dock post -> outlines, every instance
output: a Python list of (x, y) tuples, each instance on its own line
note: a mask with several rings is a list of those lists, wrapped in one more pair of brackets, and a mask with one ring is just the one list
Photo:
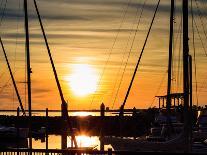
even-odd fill
[[(105, 106), (103, 102), (100, 107), (101, 122), (101, 126), (103, 126), (104, 122), (105, 112)], [(103, 139), (104, 137), (104, 133), (103, 129), (105, 128), (101, 127), (101, 128), (100, 132), (101, 130), (100, 135), (100, 150), (103, 151), (104, 151), (104, 143)]]
[(46, 108), (46, 134), (45, 132), (46, 140), (46, 154), (48, 151), (48, 108)]
[(67, 130), (63, 129), (64, 130), (61, 136), (61, 147), (62, 149), (66, 149), (67, 147)]
[(20, 139), (19, 130), (19, 112), (20, 110), (18, 106), (17, 111), (17, 120), (16, 124), (17, 132), (17, 155), (19, 155), (19, 137)]
[(159, 99), (159, 111), (160, 109), (160, 97)]
[(61, 109), (62, 123), (63, 121), (62, 125), (62, 129), (61, 140), (61, 149), (66, 149), (67, 147), (67, 138), (68, 134), (67, 133), (68, 129), (66, 128), (68, 128), (67, 124), (67, 120), (65, 115), (63, 111), (65, 110), (63, 110), (64, 108), (64, 104), (62, 104), (61, 107), (62, 111)]
[(108, 155), (112, 155), (112, 149), (110, 147), (108, 150)]

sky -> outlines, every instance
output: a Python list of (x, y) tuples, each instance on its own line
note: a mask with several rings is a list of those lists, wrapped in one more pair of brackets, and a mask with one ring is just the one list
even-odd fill
[[(50, 0), (36, 0), (42, 19), (44, 27), (63, 91), (64, 97), (68, 104), (70, 109), (98, 109), (102, 102), (111, 109), (115, 109), (119, 108), (123, 101), (142, 48), (158, 0)], [(139, 67), (128, 99), (126, 104), (126, 108), (147, 108), (159, 105), (155, 95), (165, 95), (167, 90), (167, 76), (169, 33), (170, 0), (161, 0), (155, 20)], [(60, 109), (61, 102), (49, 59), (35, 10), (33, 0), (28, 0), (29, 25), (31, 56), (32, 80), (32, 109)], [(25, 84), (25, 42), (23, 0), (0, 0), (1, 31), (0, 32), (24, 105), (27, 110), (27, 100)], [(196, 61), (193, 66), (193, 98), (194, 104), (203, 105), (207, 104), (207, 85), (206, 81), (207, 73), (206, 68), (207, 58), (205, 52), (207, 48), (206, 42), (207, 4), (205, 0), (193, 1), (194, 29), (192, 27), (192, 17), (189, 18), (189, 39), (190, 53)], [(181, 0), (176, 0), (174, 23), (174, 38), (172, 92), (182, 92), (182, 58), (181, 7)], [(9, 73), (2, 53), (0, 53), (0, 97), (1, 109), (16, 109), (18, 105), (18, 101), (11, 82)], [(194, 58), (193, 37), (193, 30), (194, 30), (195, 54)]]

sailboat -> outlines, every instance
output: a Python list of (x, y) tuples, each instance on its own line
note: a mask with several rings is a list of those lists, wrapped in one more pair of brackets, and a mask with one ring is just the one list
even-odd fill
[[(53, 59), (50, 49), (49, 42), (48, 44), (47, 36), (44, 29), (43, 22), (42, 22), (38, 7), (36, 0), (33, 0), (38, 19), (42, 33), (45, 43), (50, 61), (54, 75), (62, 104), (61, 105), (61, 109), (63, 121), (65, 123), (66, 127), (61, 139), (62, 150), (63, 149), (71, 149), (70, 147), (68, 148), (67, 145), (67, 137), (70, 133), (71, 137), (71, 142), (74, 147), (72, 148), (81, 149), (85, 149), (90, 150), (94, 148), (95, 147), (86, 147), (88, 148), (82, 147), (78, 147), (77, 143), (74, 129), (72, 127), (68, 113), (68, 103), (65, 101), (64, 96), (59, 80), (55, 65)], [(29, 129), (28, 133), (29, 137), (29, 148), (32, 149), (32, 106), (31, 95), (32, 97), (31, 90), (31, 75), (32, 71), (30, 63), (30, 41), (29, 28), (28, 7), (28, 0), (24, 0), (24, 13), (25, 39), (26, 56), (27, 76), (27, 89), (28, 97), (29, 125)], [(3, 44), (3, 42), (4, 41), (0, 40), (1, 42), (2, 48), (5, 55), (10, 73), (16, 92), (17, 96), (19, 100), (21, 109), (23, 113), (24, 116), (26, 114), (25, 113), (18, 90), (16, 86), (14, 78), (12, 74), (11, 68), (9, 67), (9, 63), (7, 59), (5, 50)], [(68, 131), (67, 127), (68, 128), (70, 129)]]
[[(184, 122), (182, 130), (180, 134), (167, 136), (167, 137), (163, 142), (157, 141), (149, 141), (145, 138), (131, 139), (127, 138), (115, 137), (105, 137), (102, 139), (105, 144), (111, 144), (114, 149), (117, 150), (143, 151), (151, 151), (156, 152), (154, 151), (171, 152), (189, 152), (191, 147), (191, 124), (189, 120), (190, 113), (189, 108), (192, 103), (191, 99), (189, 103), (189, 98), (191, 98), (192, 92), (192, 88), (190, 83), (192, 83), (191, 68), (192, 70), (192, 60), (189, 54), (188, 35), (188, 0), (182, 0), (183, 6), (183, 85), (184, 115)], [(123, 110), (131, 88), (135, 75), (139, 65), (140, 60), (150, 32), (160, 1), (159, 0), (152, 20), (151, 25), (149, 30), (142, 50), (137, 64), (131, 81), (126, 95), (123, 103), (120, 109), (120, 126), (121, 124), (121, 120), (123, 116)], [(171, 9), (170, 26), (171, 32), (170, 30), (169, 53), (168, 76), (171, 77), (171, 66), (172, 48), (173, 20), (174, 4), (174, 0), (171, 0)], [(170, 93), (171, 78), (168, 82), (167, 101), (167, 122), (168, 128), (171, 124), (170, 113), (171, 104)]]

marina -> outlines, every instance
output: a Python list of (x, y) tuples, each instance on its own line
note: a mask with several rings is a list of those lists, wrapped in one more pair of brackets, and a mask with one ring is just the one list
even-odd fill
[[(204, 42), (207, 38), (205, 24), (206, 19), (205, 8), (207, 4), (204, 0), (173, 0), (150, 2), (146, 0), (136, 1), (132, 0), (116, 2), (101, 2), (93, 0), (86, 2), (78, 2), (70, 0), (72, 4), (64, 1), (61, 9), (50, 13), (48, 0), (18, 0), (18, 11), (12, 15), (12, 7), (15, 7), (14, 0), (1, 0), (0, 40), (2, 53), (1, 65), (6, 66), (8, 82), (0, 87), (0, 155), (11, 154), (43, 154), (47, 155), (51, 154), (106, 154), (110, 155), (114, 154), (163, 153), (207, 153), (207, 109), (205, 93), (205, 83), (202, 84), (197, 77), (203, 77), (204, 71), (200, 72), (199, 68), (205, 68), (205, 63), (200, 53), (197, 61), (196, 52), (203, 50), (207, 56)], [(58, 39), (57, 33), (53, 39), (53, 33), (61, 32), (61, 37), (72, 38), (76, 41), (94, 33), (97, 35), (95, 40), (105, 36), (112, 31), (117, 32), (103, 66), (98, 53), (92, 58), (89, 51), (84, 57), (91, 58), (84, 64), (85, 59), (77, 56), (84, 54), (83, 51), (78, 54), (69, 52), (80, 51), (81, 42), (77, 43), (75, 48), (63, 39)], [(114, 11), (109, 14), (101, 6), (114, 6), (110, 9), (116, 8), (118, 3), (124, 5), (123, 17), (117, 30), (108, 30), (102, 29), (100, 35), (98, 30), (92, 28), (98, 26), (104, 26), (104, 24), (95, 24), (88, 18), (96, 16), (92, 14), (95, 8), (97, 17), (102, 17), (104, 22), (111, 24), (111, 29), (116, 23), (109, 19)], [(60, 24), (56, 21), (61, 21), (63, 25), (69, 21), (68, 27), (75, 23), (74, 28), (68, 32), (65, 28), (64, 32), (56, 26)], [(5, 25), (2, 26), (3, 22), (11, 22), (17, 16), (17, 34), (13, 36), (14, 24)], [(86, 24), (92, 25), (90, 32), (85, 33), (86, 27), (79, 28), (85, 24), (76, 24), (79, 19)], [(165, 74), (161, 81), (160, 76), (155, 79), (161, 83), (153, 81), (152, 74), (158, 75), (162, 70)], [(11, 41), (16, 35), (15, 48), (15, 54), (11, 54)], [(101, 16), (94, 6), (102, 8), (108, 16)], [(48, 60), (41, 58), (42, 44)], [(153, 102), (148, 107), (146, 104), (153, 93)], [(148, 67), (143, 61), (144, 55), (148, 55)], [(125, 35), (130, 32), (128, 40), (119, 34), (123, 31)], [(83, 45), (95, 45), (95, 41), (91, 43), (86, 39)], [(54, 51), (62, 51), (71, 49), (66, 55)], [(66, 12), (71, 6), (73, 11), (67, 17)], [(5, 82), (5, 73), (0, 74), (0, 79)], [(128, 25), (122, 29), (125, 23), (132, 23), (131, 31)], [(78, 19), (75, 14), (77, 8), (81, 13)], [(57, 1), (53, 0), (50, 6), (57, 6)], [(149, 50), (155, 52), (151, 56), (145, 53)], [(133, 51), (135, 44), (139, 44), (139, 48)], [(132, 22), (128, 13), (135, 16)], [(20, 9), (24, 11), (18, 16), (16, 14)], [(44, 24), (51, 20), (56, 22), (52, 24)], [(124, 43), (126, 43), (126, 50), (121, 49)], [(156, 56), (157, 52), (162, 51), (161, 56)], [(46, 14), (40, 12), (46, 7)], [(165, 32), (165, 38), (158, 37)], [(21, 53), (16, 53), (21, 45)], [(88, 17), (82, 11), (89, 12)], [(158, 23), (166, 19), (163, 25)], [(137, 37), (138, 33), (142, 33), (142, 37)], [(120, 38), (122, 42), (116, 47)], [(23, 22), (20, 29), (20, 18)], [(80, 35), (74, 38), (75, 32)], [(157, 87), (156, 93), (151, 92)], [(10, 55), (16, 56), (13, 60)], [(113, 55), (116, 59), (110, 60)], [(145, 90), (141, 95), (140, 90)], [(119, 54), (123, 54), (121, 60)], [(33, 61), (32, 56), (37, 57)], [(60, 12), (61, 16), (55, 15)], [(98, 78), (97, 69), (100, 73)], [(100, 45), (106, 44), (102, 41)], [(46, 65), (50, 70), (44, 68)], [(106, 36), (105, 41), (109, 41)], [(94, 65), (90, 64), (94, 60)], [(92, 68), (96, 65), (96, 70)], [(154, 35), (155, 31), (159, 34)], [(158, 66), (159, 70), (154, 69)], [(115, 77), (115, 68), (117, 72)], [(95, 19), (100, 22), (99, 18)], [(35, 46), (35, 54), (33, 46)]]

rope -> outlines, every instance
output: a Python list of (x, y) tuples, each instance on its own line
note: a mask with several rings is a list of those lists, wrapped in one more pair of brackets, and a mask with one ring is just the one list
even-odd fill
[[(116, 77), (116, 81), (115, 84), (112, 90), (111, 101), (112, 103), (113, 98), (113, 94), (115, 93), (112, 93), (116, 91), (115, 90), (118, 80), (120, 76), (119, 75), (121, 71), (121, 69), (124, 63), (125, 54), (127, 54), (127, 52), (123, 52), (125, 53), (123, 54), (121, 64), (116, 75), (117, 79)], [(129, 37), (128, 36), (126, 47), (125, 45), (124, 51), (127, 51), (127, 48), (129, 44), (132, 32), (133, 32), (133, 24), (132, 26)], [(114, 103), (113, 101), (112, 110), (114, 107)]]
[[(177, 58), (178, 56), (178, 59), (177, 64), (175, 62), (177, 61), (173, 61), (174, 63), (173, 62), (174, 66), (172, 67), (176, 68), (176, 65), (178, 66), (177, 71), (177, 73), (171, 72), (175, 74), (176, 75), (172, 75), (176, 78), (172, 81), (174, 81), (174, 88), (175, 86), (174, 90), (175, 92), (179, 92), (178, 91), (179, 84), (178, 86), (177, 84), (179, 80), (180, 64), (180, 50), (179, 50), (178, 54)], [(181, 22), (180, 20), (179, 25), (176, 37), (174, 42), (173, 43), (173, 53), (174, 57), (175, 55), (174, 53), (176, 52), (177, 44), (178, 46), (178, 40), (181, 39), (181, 35), (179, 34), (181, 34), (182, 22), (182, 15), (181, 18)], [(179, 43), (179, 47), (180, 49), (180, 45), (182, 43), (179, 42), (180, 44)], [(175, 13), (173, 14), (176, 14), (176, 6), (175, 9)], [(174, 35), (173, 36), (174, 38)]]
[[(123, 14), (121, 22), (119, 26), (118, 31), (116, 35), (111, 48), (110, 48), (106, 63), (104, 65), (103, 70), (101, 74), (99, 79), (100, 79), (98, 84), (97, 87), (99, 87), (103, 78), (103, 76), (105, 72), (107, 66), (112, 54), (112, 52), (114, 48), (116, 42), (118, 38), (120, 31), (125, 19), (129, 6), (129, 5), (131, 2), (131, 0), (128, 0), (128, 2), (126, 8), (123, 12)], [(94, 94), (93, 94), (90, 106), (89, 110), (90, 108), (91, 110), (91, 107), (94, 101), (95, 97), (95, 94), (97, 92), (94, 92)]]
[[(15, 76), (16, 63), (16, 59), (17, 47), (18, 41), (19, 27), (19, 16), (17, 13), (16, 23), (16, 27), (17, 31), (16, 29), (15, 43), (14, 56), (14, 62), (13, 66), (14, 70), (14, 74), (13, 75)], [(14, 98), (15, 100), (14, 95), (15, 91), (14, 88), (12, 94), (13, 92), (13, 110), (14, 108)], [(18, 11), (20, 11), (20, 0), (19, 1), (18, 5), (19, 3), (18, 7)]]
[(133, 73), (132, 79), (131, 81), (128, 89), (123, 103), (121, 107), (120, 114), (120, 116), (123, 111), (121, 110), (123, 110), (127, 100), (129, 94), (134, 80), (135, 76), (139, 66), (139, 64), (141, 60), (144, 50), (148, 40), (149, 35), (151, 31), (152, 26), (154, 22), (155, 17), (160, 3), (160, 0), (158, 0), (158, 1), (153, 17), (148, 31), (143, 47), (138, 60), (137, 64), (135, 68), (134, 75)]
[[(143, 4), (142, 5), (142, 6), (139, 18), (136, 29), (133, 39), (130, 49), (129, 54), (128, 54), (126, 62), (124, 68), (120, 81), (120, 83), (119, 83), (117, 91), (115, 97), (113, 104), (113, 107), (115, 103), (119, 92), (120, 88), (121, 85), (123, 80), (124, 74), (126, 70), (127, 65), (131, 54), (135, 39), (139, 28), (140, 23), (144, 9), (145, 5), (147, 1), (148, 0), (145, 0)], [(138, 14), (138, 10), (137, 8), (137, 12)]]
[(178, 61), (177, 76), (177, 90), (176, 90), (178, 93), (181, 83), (179, 82), (183, 80), (181, 80), (182, 78), (182, 77), (180, 73), (181, 71), (180, 72), (181, 66), (180, 68), (181, 64), (181, 48), (182, 38), (181, 40), (182, 36), (182, 30), (181, 32), (182, 23), (182, 15), (181, 17), (180, 26), (180, 30), (179, 35), (180, 33), (179, 38), (180, 42), (179, 40), (178, 56)]
[(196, 104), (198, 107), (198, 93), (197, 78), (197, 67), (196, 60), (196, 56), (195, 51), (196, 53), (195, 44), (195, 38), (194, 25), (193, 21), (194, 17), (193, 10), (193, 4), (192, 0), (191, 1), (191, 12), (192, 22), (191, 20), (192, 24), (192, 30), (193, 34), (192, 32), (193, 37), (192, 35), (193, 39), (192, 38), (193, 42), (193, 51), (194, 55), (193, 53), (194, 68), (195, 71), (194, 72), (195, 80), (196, 84), (195, 82), (196, 86)]
[(199, 17), (200, 21), (201, 21), (201, 25), (203, 29), (204, 34), (207, 40), (207, 35), (205, 29), (203, 21), (201, 15), (202, 17), (202, 12), (201, 12), (197, 2), (197, 0), (195, 0), (196, 5)]
[(149, 108), (153, 107), (151, 106), (155, 104), (154, 103), (156, 97), (155, 96), (157, 96), (160, 90), (165, 78), (167, 74), (166, 75), (167, 71), (166, 71), (163, 75), (163, 76), (159, 85), (154, 97), (153, 96), (152, 102), (149, 107)]
[(202, 47), (205, 53), (205, 56), (207, 56), (207, 52), (205, 48), (204, 44), (201, 37), (200, 32), (196, 23), (195, 19), (193, 19), (193, 21), (195, 25), (198, 35), (202, 45)]

